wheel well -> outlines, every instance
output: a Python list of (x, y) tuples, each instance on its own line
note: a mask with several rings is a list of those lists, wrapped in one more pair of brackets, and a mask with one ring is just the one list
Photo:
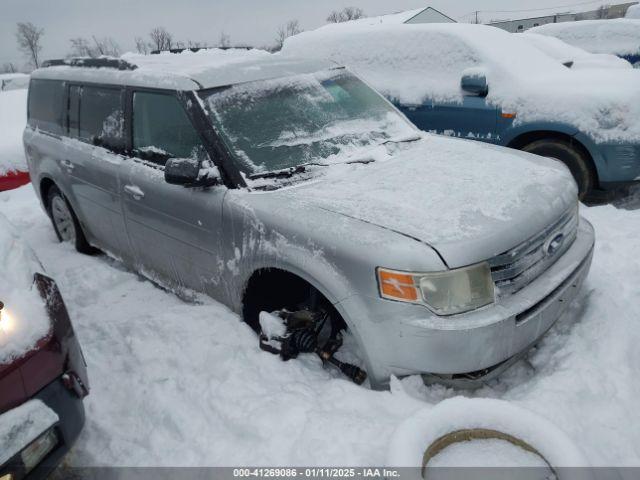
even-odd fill
[(49, 211), (48, 198), (49, 190), (56, 184), (49, 178), (44, 177), (40, 183), (40, 193), (42, 200), (44, 206), (47, 211)]
[(520, 149), (529, 144), (539, 140), (560, 140), (568, 143), (581, 152), (588, 163), (594, 175), (595, 186), (599, 185), (598, 173), (591, 155), (585, 146), (571, 135), (555, 131), (533, 131), (519, 135), (506, 146), (516, 149)]
[(329, 300), (314, 286), (302, 278), (290, 272), (281, 269), (271, 268), (257, 270), (252, 274), (244, 290), (242, 310), (243, 318), (254, 330), (259, 331), (259, 312), (264, 311), (272, 311), (284, 308), (291, 310), (297, 310), (305, 307), (312, 308), (320, 304), (334, 311), (333, 318), (339, 319), (342, 328), (345, 328), (344, 322)]

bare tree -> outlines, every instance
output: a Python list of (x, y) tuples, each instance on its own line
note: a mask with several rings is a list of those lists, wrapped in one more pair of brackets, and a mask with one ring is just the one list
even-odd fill
[(275, 50), (280, 50), (282, 47), (285, 39), (291, 36), (301, 33), (301, 29), (298, 20), (294, 19), (289, 21), (284, 25), (280, 26), (277, 31), (276, 41), (276, 45)]
[(365, 17), (364, 11), (360, 8), (356, 7), (346, 7), (341, 11), (332, 11), (327, 18), (327, 22), (334, 23), (339, 23), (359, 19)]
[(0, 73), (16, 73), (17, 71), (16, 67), (15, 66), (12, 62), (5, 62), (0, 68)]
[(223, 48), (229, 48), (231, 45), (230, 40), (230, 36), (223, 31), (220, 34), (220, 35), (218, 43), (218, 47)]
[(173, 42), (173, 38), (171, 34), (163, 27), (155, 27), (149, 34), (151, 41), (151, 48), (155, 50), (168, 50), (172, 48)]
[(17, 28), (16, 37), (19, 49), (29, 60), (33, 67), (38, 68), (40, 64), (40, 60), (39, 56), (42, 49), (41, 40), (44, 33), (44, 29), (38, 28), (30, 22), (17, 22)]
[(137, 52), (141, 54), (148, 54), (148, 46), (144, 39), (140, 37), (135, 37), (135, 41), (136, 47)]
[(91, 41), (88, 40), (82, 37), (78, 37), (70, 39), (71, 47), (71, 52), (69, 56), (89, 57), (112, 56), (116, 57), (120, 55), (120, 48), (113, 38), (109, 37), (99, 38), (93, 36)]

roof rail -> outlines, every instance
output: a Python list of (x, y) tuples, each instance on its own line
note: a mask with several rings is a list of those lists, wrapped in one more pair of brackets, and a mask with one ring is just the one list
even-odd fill
[(149, 53), (153, 55), (159, 54), (164, 52), (177, 53), (181, 53), (185, 51), (197, 52), (201, 50), (212, 50), (216, 49), (225, 50), (232, 50), (236, 49), (241, 50), (250, 50), (254, 47), (246, 46), (216, 46), (212, 47), (193, 47), (177, 48), (173, 48), (166, 50), (153, 50)]
[(137, 66), (119, 58), (107, 57), (89, 58), (91, 57), (76, 57), (78, 58), (64, 59), (56, 59), (48, 60), (42, 63), (42, 68), (57, 66), (66, 66), (92, 68), (111, 68), (121, 70), (133, 70), (137, 69)]

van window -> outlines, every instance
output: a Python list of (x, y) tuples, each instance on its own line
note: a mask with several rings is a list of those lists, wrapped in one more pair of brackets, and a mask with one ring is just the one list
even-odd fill
[[(203, 146), (198, 134), (177, 98), (174, 95), (144, 92), (135, 92), (133, 99), (133, 149), (140, 155), (145, 152), (158, 153), (170, 157), (184, 158), (199, 157), (203, 154)], [(153, 154), (147, 157), (153, 159)]]
[(79, 136), (79, 124), (80, 102), (81, 86), (71, 86), (69, 90), (69, 109), (68, 118), (69, 134), (71, 137), (78, 138)]
[(28, 123), (31, 127), (40, 129), (47, 132), (55, 134), (62, 134), (64, 122), (64, 96), (65, 84), (61, 81), (53, 80), (33, 79), (30, 83), (28, 98)]
[[(122, 106), (121, 89), (89, 86), (84, 85), (81, 90), (80, 95), (79, 118), (79, 138), (93, 144), (120, 151), (124, 146), (124, 118)], [(72, 118), (70, 116), (70, 128)]]

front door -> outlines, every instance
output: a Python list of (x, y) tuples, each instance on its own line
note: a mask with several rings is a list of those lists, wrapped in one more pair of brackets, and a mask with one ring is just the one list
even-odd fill
[(197, 158), (202, 161), (207, 158), (200, 136), (192, 124), (181, 101), (174, 94), (142, 91), (136, 91), (131, 94), (132, 110), (132, 137), (133, 157), (127, 165), (126, 179), (122, 184), (127, 231), (134, 248), (138, 268), (152, 278), (156, 277), (178, 288), (189, 288), (213, 294), (219, 282), (219, 247), (222, 228), (222, 205), (227, 188), (223, 186), (189, 188), (164, 182), (164, 165), (168, 158)]
[(421, 105), (398, 105), (402, 112), (419, 128), (425, 131), (458, 137), (478, 140), (493, 143), (497, 142), (496, 133), (497, 111), (496, 107), (489, 105), (484, 97), (465, 95), (461, 103), (426, 101)]

